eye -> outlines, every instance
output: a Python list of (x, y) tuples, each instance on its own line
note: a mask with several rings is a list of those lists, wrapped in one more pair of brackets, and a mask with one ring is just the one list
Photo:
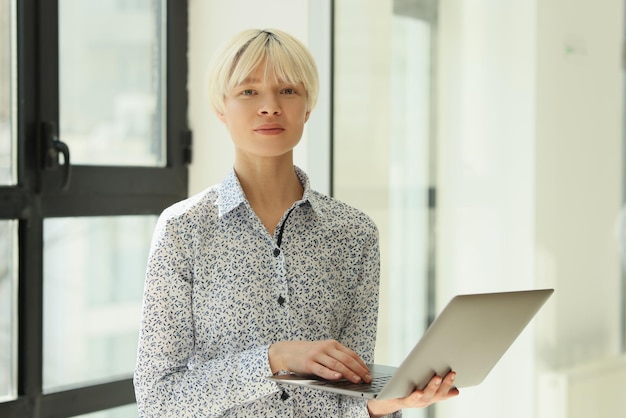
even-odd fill
[(244, 89), (246, 90), (242, 90), (242, 92), (240, 94), (244, 96), (251, 96), (255, 94), (255, 91), (252, 89)]
[(288, 87), (289, 88), (284, 88), (282, 91), (283, 94), (290, 95), (296, 94), (297, 92), (294, 88)]

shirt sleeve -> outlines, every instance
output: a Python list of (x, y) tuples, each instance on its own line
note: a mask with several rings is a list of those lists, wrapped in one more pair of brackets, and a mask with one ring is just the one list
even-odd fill
[[(340, 338), (341, 343), (357, 352), (366, 363), (373, 363), (374, 357), (378, 316), (380, 261), (378, 230), (374, 227), (374, 231), (364, 247), (360, 266), (359, 279), (359, 284), (352, 309), (350, 309), (351, 314), (342, 330)], [(367, 400), (355, 397), (341, 396), (340, 401), (341, 418), (369, 418), (367, 407)], [(398, 418), (402, 416), (400, 411), (388, 416)]]
[(217, 358), (191, 362), (194, 348), (194, 331), (192, 305), (192, 268), (190, 260), (190, 232), (162, 215), (157, 225), (151, 247), (147, 269), (134, 384), (140, 417), (170, 417), (218, 416), (234, 406), (250, 402), (278, 391), (278, 386), (264, 378), (271, 373), (267, 356), (268, 346), (263, 346)]

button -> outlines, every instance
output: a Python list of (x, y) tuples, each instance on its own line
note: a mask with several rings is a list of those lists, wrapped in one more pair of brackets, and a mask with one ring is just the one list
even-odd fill
[(283, 390), (282, 394), (281, 395), (281, 400), (284, 401), (288, 400), (291, 397)]
[(278, 248), (274, 249), (273, 254), (276, 258), (277, 257), (280, 255), (280, 250), (281, 249)]
[(285, 299), (281, 294), (278, 299), (278, 302), (280, 306), (283, 306), (286, 300)]

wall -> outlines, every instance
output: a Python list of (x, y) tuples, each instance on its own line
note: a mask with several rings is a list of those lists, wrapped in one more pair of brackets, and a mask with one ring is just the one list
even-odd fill
[(537, 382), (550, 375), (571, 376), (571, 370), (589, 366), (620, 351), (623, 335), (622, 289), (618, 241), (624, 229), (617, 229), (622, 199), (623, 75), (621, 64), (624, 10), (622, 1), (591, 2), (559, 0), (497, 2), (489, 0), (441, 0), (440, 7), (439, 159), (439, 211), (438, 284), (440, 306), (455, 292), (542, 287), (555, 287), (556, 293), (482, 386), (464, 391), (462, 398), (438, 407), (439, 416), (532, 417), (543, 411), (565, 411), (564, 406), (554, 403), (566, 395), (537, 393)]
[(537, 33), (542, 42), (537, 44), (537, 72), (536, 193), (537, 207), (536, 218), (537, 284), (556, 287), (560, 295), (558, 302), (551, 306), (549, 323), (542, 327), (544, 345), (540, 358), (549, 367), (567, 367), (618, 352), (621, 345), (619, 329), (622, 297), (617, 243), (615, 228), (622, 200), (622, 175), (623, 72), (621, 62), (623, 31), (623, 2), (618, 0), (593, 3), (579, 1), (553, 0), (537, 2)]
[[(622, 59), (624, 32), (624, 2), (616, 0), (592, 3), (582, 1), (553, 0), (537, 2), (537, 64), (536, 202), (536, 279), (538, 285), (556, 287), (559, 298), (548, 307), (544, 321), (538, 325), (537, 362), (542, 383), (543, 401), (537, 406), (540, 410), (553, 399), (561, 399), (554, 412), (569, 417), (584, 416), (584, 411), (595, 410), (595, 416), (619, 416), (623, 414), (623, 402), (618, 402), (615, 393), (622, 399), (626, 389), (626, 380), (614, 388), (604, 378), (611, 375), (598, 365), (613, 363), (612, 370), (623, 370), (623, 362), (613, 360), (623, 347), (624, 295), (620, 266), (623, 249), (619, 245), (625, 230), (619, 218), (622, 205), (624, 92)], [(585, 392), (591, 396), (586, 405), (569, 402), (580, 398), (580, 370), (585, 370)], [(546, 384), (562, 381), (561, 385)], [(550, 376), (561, 376), (559, 381)]]
[[(455, 294), (534, 288), (534, 221), (535, 199), (534, 193), (535, 77), (535, 2), (512, 0), (505, 2), (486, 0), (441, 0), (439, 12), (439, 63), (437, 141), (438, 234), (437, 259), (437, 301), (440, 308)], [(481, 385), (463, 390), (462, 396), (437, 408), (438, 416), (447, 417), (475, 416), (486, 417), (529, 418), (533, 413), (533, 338), (528, 329), (515, 343)]]

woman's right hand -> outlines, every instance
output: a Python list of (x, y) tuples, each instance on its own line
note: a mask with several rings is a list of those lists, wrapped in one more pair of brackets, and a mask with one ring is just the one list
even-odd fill
[(270, 345), (268, 354), (270, 366), (273, 373), (283, 370), (296, 373), (311, 374), (330, 380), (338, 380), (344, 378), (355, 383), (363, 382), (370, 383), (372, 379), (368, 368), (361, 358), (353, 351), (334, 340), (327, 340), (323, 341), (283, 341)]

